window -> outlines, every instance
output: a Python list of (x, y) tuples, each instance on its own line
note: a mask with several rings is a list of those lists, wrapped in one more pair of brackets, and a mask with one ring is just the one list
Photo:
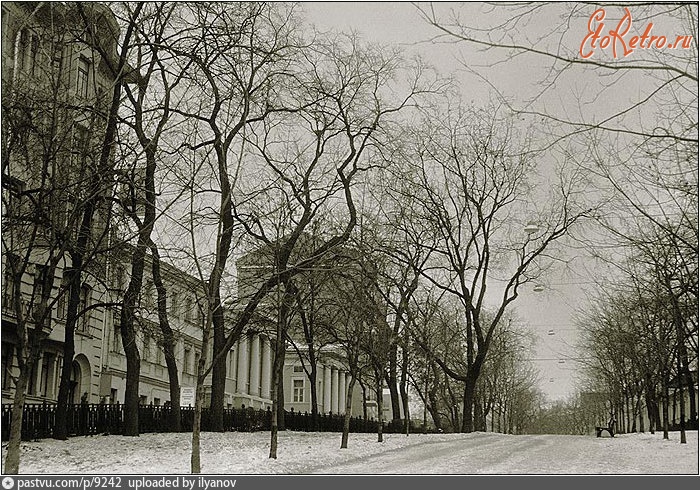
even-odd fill
[(92, 290), (89, 284), (84, 283), (81, 288), (80, 301), (78, 311), (79, 318), (77, 331), (84, 333), (88, 333), (89, 329), (91, 317), (91, 311), (88, 309), (91, 302), (91, 296)]
[(178, 292), (177, 291), (173, 291), (171, 298), (171, 302), (170, 313), (172, 317), (179, 319), (179, 311), (180, 311), (179, 307), (180, 297)]
[(193, 320), (192, 299), (189, 295), (185, 299), (185, 308), (184, 312), (185, 320), (189, 322)]
[(60, 321), (65, 321), (67, 310), (68, 299), (70, 294), (69, 287), (69, 283), (68, 279), (64, 277), (62, 280), (61, 288), (58, 293), (59, 295), (56, 306), (56, 315)]
[(77, 71), (76, 88), (76, 92), (79, 97), (87, 98), (88, 93), (88, 89), (89, 63), (88, 59), (84, 57), (80, 57), (78, 61)]
[(49, 390), (50, 383), (52, 380), (52, 375), (51, 370), (53, 366), (53, 362), (54, 356), (48, 353), (44, 353), (42, 360), (42, 365), (40, 387), (40, 394), (43, 398), (53, 394)]
[(197, 374), (198, 366), (200, 358), (201, 357), (199, 352), (195, 352), (194, 359), (193, 374)]
[(148, 311), (153, 310), (154, 306), (153, 282), (149, 280), (146, 283), (142, 291), (141, 306)]
[(121, 291), (123, 289), (124, 281), (124, 276), (125, 272), (124, 267), (120, 265), (116, 265), (114, 268), (112, 280), (112, 286), (113, 288)]
[(34, 282), (34, 293), (33, 302), (35, 305), (40, 302), (44, 291), (44, 286), (47, 285), (47, 274), (48, 270), (47, 266), (39, 265), (35, 265)]
[(6, 254), (6, 260), (5, 267), (3, 267), (3, 274), (2, 295), (3, 309), (7, 309), (10, 311), (14, 311), (14, 297), (18, 290), (18, 282), (15, 277), (15, 272), (19, 266), (20, 257), (11, 253)]
[(293, 370), (294, 373), (302, 373), (304, 372), (303, 367), (302, 365), (294, 365)]
[(28, 55), (29, 55), (27, 69), (31, 76), (35, 75), (36, 66), (39, 61), (38, 59), (39, 41), (38, 36), (32, 33), (31, 37)]
[(151, 338), (146, 334), (144, 334), (143, 347), (143, 360), (146, 361), (150, 361), (151, 359)]
[(156, 364), (163, 366), (163, 347), (160, 343), (156, 342), (155, 348), (156, 358)]
[(184, 350), (183, 365), (183, 372), (186, 373), (191, 373), (191, 349), (189, 348), (185, 348)]
[(121, 319), (120, 311), (116, 310), (112, 310), (112, 321), (113, 325), (111, 345), (111, 352), (121, 352), (121, 344), (120, 323)]
[(19, 38), (17, 54), (17, 64), (18, 70), (23, 71), (27, 69), (27, 60), (29, 48), (29, 39), (30, 35), (28, 29), (22, 29), (19, 34)]
[(12, 368), (14, 356), (14, 345), (10, 343), (6, 342), (2, 342), (2, 348), (1, 346), (2, 356), (2, 390), (7, 390), (11, 388), (12, 378)]
[(236, 381), (236, 370), (238, 367), (238, 349), (234, 346), (228, 353), (228, 377), (235, 381)]
[(77, 166), (83, 164), (85, 161), (84, 157), (87, 153), (88, 135), (87, 129), (78, 125), (74, 125), (73, 128), (71, 154), (72, 152), (72, 164)]
[(60, 83), (61, 79), (62, 68), (63, 62), (63, 54), (60, 47), (55, 51), (51, 57), (51, 82), (56, 86)]
[(304, 379), (293, 379), (293, 402), (297, 403), (304, 402)]

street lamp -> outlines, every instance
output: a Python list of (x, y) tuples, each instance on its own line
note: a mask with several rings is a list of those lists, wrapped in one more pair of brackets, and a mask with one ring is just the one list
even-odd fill
[(524, 231), (529, 234), (537, 233), (539, 230), (539, 228), (538, 224), (534, 221), (529, 221), (526, 226), (525, 225)]

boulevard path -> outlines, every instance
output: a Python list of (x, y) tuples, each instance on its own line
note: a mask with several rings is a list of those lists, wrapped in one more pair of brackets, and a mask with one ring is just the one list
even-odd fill
[[(670, 433), (670, 440), (663, 440), (662, 434), (624, 434), (611, 438), (597, 438), (593, 435), (509, 435), (479, 432), (470, 434), (386, 434), (384, 443), (377, 443), (377, 434), (350, 434), (348, 449), (340, 449), (341, 434), (286, 431), (279, 433), (278, 459), (269, 459), (270, 433), (263, 432), (202, 433), (202, 473), (223, 475), (316, 474), (466, 475), (487, 474), (505, 475), (592, 474), (632, 475), (641, 474), (698, 474), (698, 431), (688, 431), (688, 444), (680, 444), (678, 432)], [(65, 441), (50, 439), (22, 442), (20, 474), (189, 474), (191, 453), (191, 433), (150, 433), (135, 437), (117, 436), (72, 437)], [(3, 459), (6, 452), (3, 444)]]
[(671, 434), (674, 438), (657, 447), (657, 454), (650, 458), (649, 447), (646, 440), (622, 435), (614, 438), (596, 438), (592, 436), (523, 435), (505, 436), (501, 434), (482, 433), (475, 437), (446, 441), (430, 441), (358, 458), (331, 467), (323, 466), (308, 469), (308, 473), (337, 474), (667, 474), (698, 474), (698, 460), (690, 458), (684, 464), (673, 457), (679, 447), (678, 434)]

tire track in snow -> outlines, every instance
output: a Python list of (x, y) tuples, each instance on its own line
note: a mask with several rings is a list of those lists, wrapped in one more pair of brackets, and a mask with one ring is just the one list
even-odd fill
[(480, 467), (484, 456), (502, 452), (502, 450), (514, 451), (518, 449), (505, 444), (499, 434), (483, 433), (473, 433), (461, 439), (450, 441), (426, 441), (406, 447), (391, 450), (377, 454), (353, 459), (336, 466), (321, 465), (310, 468), (303, 473), (369, 474), (467, 474), (474, 473), (474, 468)]

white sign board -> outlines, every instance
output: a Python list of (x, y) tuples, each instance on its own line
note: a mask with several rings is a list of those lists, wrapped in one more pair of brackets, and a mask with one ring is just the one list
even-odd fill
[(189, 406), (194, 407), (195, 403), (195, 387), (181, 387), (180, 396), (180, 407), (187, 407)]

